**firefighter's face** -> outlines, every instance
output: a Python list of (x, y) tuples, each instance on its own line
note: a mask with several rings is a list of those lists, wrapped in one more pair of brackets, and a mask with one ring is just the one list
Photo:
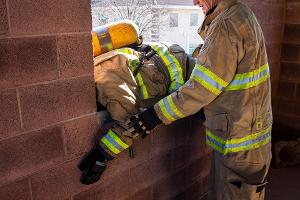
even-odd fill
[(209, 0), (193, 0), (194, 5), (197, 5), (202, 8), (202, 9), (205, 15), (206, 14), (207, 14), (210, 8), (210, 5), (208, 3)]

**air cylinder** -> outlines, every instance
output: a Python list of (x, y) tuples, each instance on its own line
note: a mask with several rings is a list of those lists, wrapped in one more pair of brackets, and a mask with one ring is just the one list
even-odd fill
[(99, 55), (110, 51), (114, 49), (125, 47), (130, 45), (139, 44), (141, 43), (141, 40), (139, 36), (139, 31), (137, 25), (131, 21), (127, 20), (124, 20), (116, 22), (97, 27), (92, 31), (92, 37), (93, 53), (94, 57), (98, 56)]

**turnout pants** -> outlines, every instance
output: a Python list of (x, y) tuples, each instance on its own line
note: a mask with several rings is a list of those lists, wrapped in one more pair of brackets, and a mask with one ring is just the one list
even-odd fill
[(271, 159), (271, 144), (268, 144), (260, 148), (248, 151), (235, 153), (230, 155), (223, 155), (215, 151), (213, 155), (212, 163), (212, 167), (210, 177), (210, 181), (209, 200), (263, 200), (265, 193), (265, 187), (267, 183), (266, 178), (270, 163)]

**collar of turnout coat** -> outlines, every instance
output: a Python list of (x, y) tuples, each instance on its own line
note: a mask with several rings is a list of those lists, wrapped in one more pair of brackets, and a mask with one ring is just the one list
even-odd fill
[(198, 30), (198, 33), (203, 40), (205, 39), (205, 36), (209, 26), (212, 22), (215, 19), (224, 11), (228, 9), (235, 4), (241, 1), (239, 0), (224, 0), (220, 2), (212, 13), (206, 16), (204, 21), (202, 25)]

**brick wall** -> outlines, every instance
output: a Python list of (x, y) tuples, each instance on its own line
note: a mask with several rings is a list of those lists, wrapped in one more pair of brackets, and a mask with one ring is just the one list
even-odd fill
[(158, 128), (153, 134), (144, 140), (137, 141), (135, 146), (137, 155), (135, 159), (130, 159), (127, 152), (122, 153), (119, 158), (113, 161), (103, 176), (101, 181), (91, 186), (80, 185), (80, 172), (77, 166), (83, 155), (90, 149), (99, 128), (97, 124), (95, 94), (90, 30), (91, 30), (90, 0), (0, 0), (0, 200), (23, 200), (64, 199), (68, 200), (91, 199), (119, 200), (154, 199), (200, 199), (208, 189), (208, 173), (210, 166), (210, 152), (204, 144), (204, 135), (202, 123), (195, 117), (179, 121), (170, 126)]
[(279, 79), (280, 67), (280, 60), (282, 41), (284, 28), (285, 12), (286, 0), (265, 0), (261, 1), (253, 0), (245, 0), (245, 1), (255, 14), (262, 27), (266, 43), (266, 47), (268, 55), (268, 59), (271, 73), (272, 89), (272, 96), (275, 97), (277, 90), (277, 84)]
[(281, 139), (294, 139), (300, 136), (300, 127), (299, 123), (300, 119), (300, 55), (300, 1), (296, 0), (287, 0), (286, 12), (286, 16), (283, 42), (282, 47), (281, 60), (281, 64), (279, 80), (278, 85), (278, 93), (276, 101), (276, 110), (277, 112), (275, 118), (275, 134), (276, 138)]

